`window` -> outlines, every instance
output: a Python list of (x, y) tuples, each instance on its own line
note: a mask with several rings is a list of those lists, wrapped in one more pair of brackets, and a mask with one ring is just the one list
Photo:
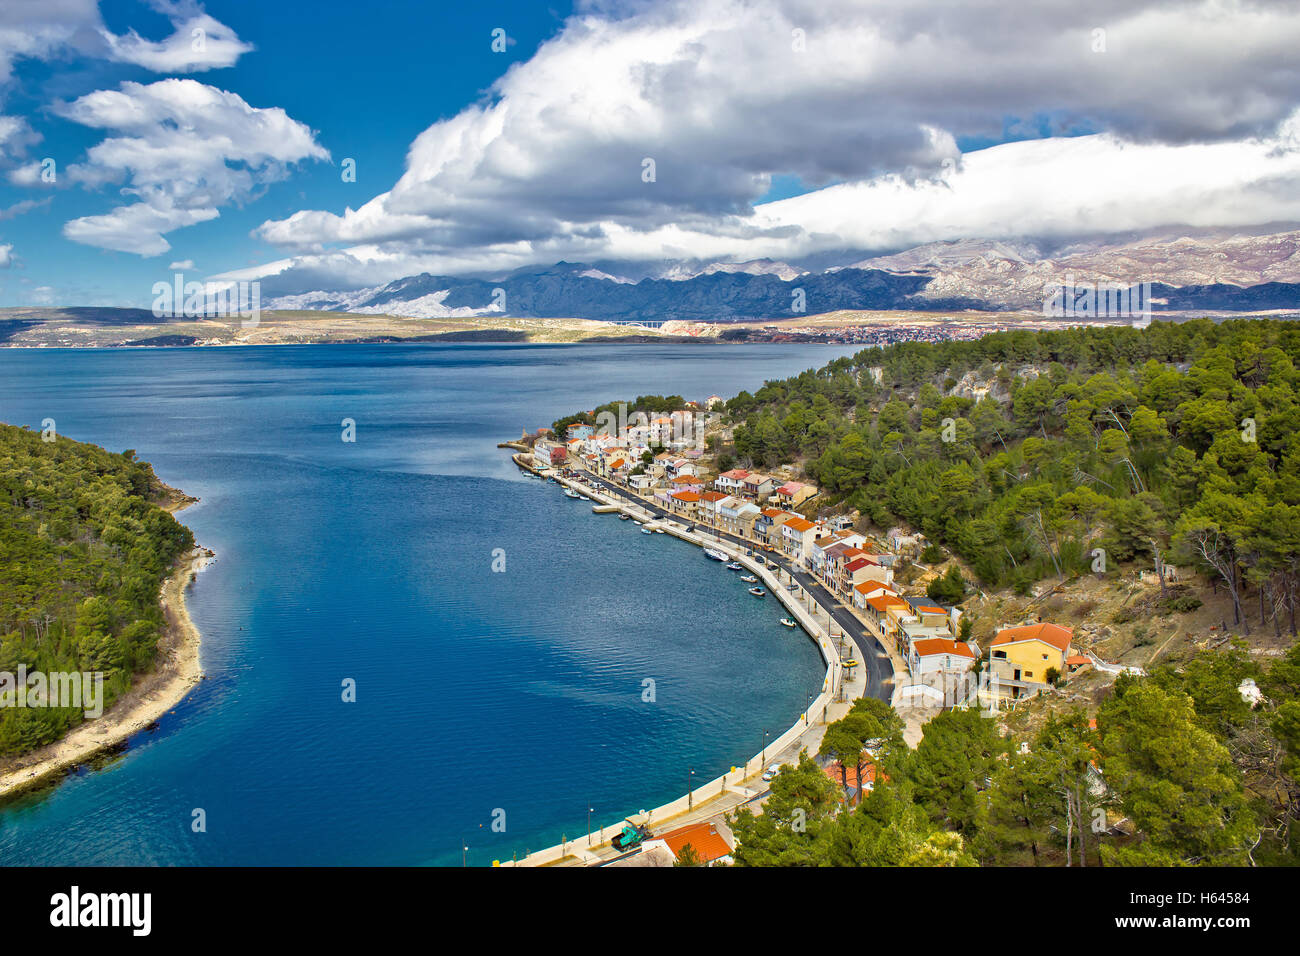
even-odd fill
[(1024, 673), (1024, 677), (1027, 678), (1032, 678), (1033, 676), (1033, 672), (1029, 671), (1025, 671)]
[(1042, 660), (1048, 660), (1048, 655), (1046, 654), (1042, 654), (1041, 656)]
[(1000, 659), (1006, 659), (1006, 653), (1003, 651), (994, 651), (993, 658)]

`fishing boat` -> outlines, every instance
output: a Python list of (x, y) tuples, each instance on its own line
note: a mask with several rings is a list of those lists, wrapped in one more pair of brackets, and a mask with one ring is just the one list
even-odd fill
[(624, 514), (620, 514), (619, 519), (624, 521), (631, 520), (630, 515)]
[(739, 580), (746, 583), (755, 584), (758, 582), (758, 578), (753, 575), (745, 575), (741, 576)]
[(743, 570), (743, 566), (738, 562), (733, 562), (727, 565), (728, 570), (736, 571)]
[(641, 529), (641, 533), (649, 535), (653, 535), (654, 531), (648, 528), (642, 527)]
[(662, 528), (655, 528), (655, 533), (661, 534), (665, 534), (667, 532)]
[(721, 562), (725, 562), (729, 559), (725, 553), (713, 548), (704, 548), (704, 554), (711, 559)]
[(760, 598), (764, 597), (767, 593), (764, 588), (755, 586), (748, 589), (748, 593), (756, 597)]
[(565, 487), (564, 492), (566, 497), (576, 500), (582, 497), (571, 489)]
[(797, 622), (790, 618), (786, 617), (780, 620), (780, 623), (784, 626), (789, 628), (793, 628), (797, 627)]

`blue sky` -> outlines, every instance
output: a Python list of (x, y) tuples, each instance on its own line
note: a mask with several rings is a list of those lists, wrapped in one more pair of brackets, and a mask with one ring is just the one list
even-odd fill
[[(199, 80), (237, 93), (254, 107), (280, 107), (313, 130), (333, 161), (300, 163), (286, 180), (270, 183), (254, 202), (223, 207), (219, 218), (170, 234), (171, 252), (153, 258), (96, 248), (64, 239), (60, 228), (68, 219), (105, 212), (119, 201), (111, 189), (92, 191), (73, 187), (50, 191), (48, 205), (0, 223), (0, 241), (13, 244), (19, 260), (0, 275), (0, 305), (31, 304), (31, 288), (56, 288), (58, 305), (145, 304), (152, 284), (171, 262), (189, 260), (205, 275), (275, 259), (275, 249), (249, 235), (266, 218), (286, 216), (308, 203), (338, 210), (359, 204), (400, 177), (407, 148), (421, 130), (478, 98), (516, 60), (531, 56), (538, 44), (555, 33), (571, 11), (568, 4), (484, 1), (433, 6), (426, 0), (371, 0), (367, 2), (251, 3), (246, 0), (212, 0), (203, 9), (256, 48), (230, 67), (198, 74)], [(55, 61), (20, 60), (4, 111), (24, 115), (43, 139), (29, 150), (31, 157), (54, 157), (60, 166), (79, 160), (103, 135), (48, 112), (48, 104), (128, 81), (153, 82), (160, 75), (138, 66), (76, 56)], [(132, 29), (149, 39), (162, 39), (173, 31), (166, 17), (138, 0), (105, 0), (99, 5), (106, 27), (118, 34)], [(0, 180), (0, 209), (31, 199), (34, 192)], [(491, 51), (492, 29), (503, 27), (513, 42), (503, 54)], [(340, 163), (346, 157), (356, 159), (357, 182), (341, 181)]]
[[(1087, 6), (1035, 3), (1018, 12), (990, 0), (958, 5), (936, 0), (574, 0), (570, 3), (387, 0), (254, 3), (236, 0), (6, 0), (0, 7), (0, 305), (149, 305), (151, 287), (181, 261), (189, 278), (259, 279), (269, 297), (358, 288), (421, 272), (494, 274), (568, 259), (642, 275), (672, 263), (770, 258), (821, 262), (952, 238), (1080, 237), (1189, 229), (1252, 229), (1300, 222), (1300, 74), (1294, 68), (1300, 20), (1298, 9), (1151, 0), (1096, 0)], [(497, 28), (510, 39), (503, 53), (491, 49)], [(57, 182), (41, 178), (45, 160), (55, 162)], [(201, 54), (191, 50), (193, 29), (204, 30)], [(340, 176), (346, 159), (355, 161), (355, 182)]]

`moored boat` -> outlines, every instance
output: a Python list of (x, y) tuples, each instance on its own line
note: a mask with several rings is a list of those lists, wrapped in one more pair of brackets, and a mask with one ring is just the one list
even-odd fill
[(755, 584), (758, 582), (758, 578), (753, 575), (744, 575), (740, 577), (740, 580), (746, 583)]
[(755, 586), (748, 589), (748, 592), (753, 596), (761, 598), (765, 596), (766, 592), (764, 588)]
[(725, 553), (713, 548), (704, 548), (704, 554), (711, 559), (721, 562), (725, 562), (729, 559)]
[(743, 570), (743, 566), (738, 562), (733, 562), (727, 565), (728, 570), (736, 571)]
[(781, 624), (789, 628), (793, 628), (797, 627), (797, 622), (790, 618), (786, 617), (780, 620)]

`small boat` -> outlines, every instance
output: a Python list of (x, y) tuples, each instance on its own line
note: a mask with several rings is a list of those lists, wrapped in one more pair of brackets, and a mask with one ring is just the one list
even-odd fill
[(581, 496), (576, 493), (571, 489), (565, 487), (564, 492), (565, 496), (571, 499), (575, 500), (580, 498)]
[(797, 622), (790, 618), (786, 617), (780, 620), (780, 623), (784, 626), (789, 628), (793, 628), (797, 627)]
[(758, 582), (758, 578), (753, 575), (745, 575), (741, 576), (739, 580), (746, 583), (755, 584)]
[(748, 593), (756, 597), (763, 598), (767, 593), (764, 588), (755, 586), (748, 589)]
[(650, 529), (643, 527), (641, 529), (641, 533), (651, 535), (655, 532)]
[(619, 519), (625, 521), (630, 520), (630, 516), (626, 514), (620, 514)]
[(655, 533), (661, 534), (665, 534), (666, 532), (665, 530), (661, 528), (657, 528), (656, 530), (655, 528)]
[(728, 570), (736, 571), (743, 570), (743, 566), (738, 562), (732, 562), (726, 566)]
[(724, 553), (716, 549), (710, 548), (704, 549), (704, 554), (711, 559), (721, 562), (724, 562), (728, 560), (728, 556)]

